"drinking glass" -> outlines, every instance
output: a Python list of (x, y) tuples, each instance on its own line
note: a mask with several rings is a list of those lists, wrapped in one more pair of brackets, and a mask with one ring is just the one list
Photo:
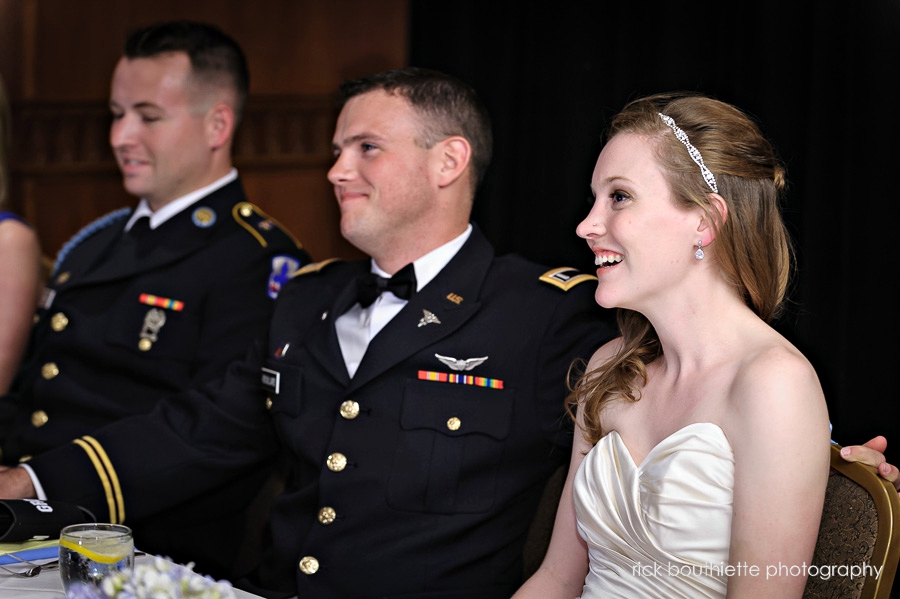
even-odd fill
[(128, 526), (103, 523), (85, 523), (66, 526), (61, 530), (59, 540), (59, 565), (63, 586), (67, 593), (74, 585), (81, 584), (98, 587), (102, 578), (110, 572), (127, 568), (132, 568), (134, 560), (134, 547), (132, 531)]

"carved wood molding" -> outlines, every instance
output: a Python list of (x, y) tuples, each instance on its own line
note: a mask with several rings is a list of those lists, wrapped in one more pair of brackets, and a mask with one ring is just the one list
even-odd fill
[[(13, 148), (10, 165), (14, 176), (57, 175), (109, 172), (117, 170), (108, 142), (110, 115), (106, 101), (84, 101), (78, 102), (25, 101), (13, 104)], [(235, 164), (243, 170), (325, 168), (333, 161), (331, 139), (337, 112), (333, 96), (296, 95), (250, 96), (236, 135), (234, 151)]]

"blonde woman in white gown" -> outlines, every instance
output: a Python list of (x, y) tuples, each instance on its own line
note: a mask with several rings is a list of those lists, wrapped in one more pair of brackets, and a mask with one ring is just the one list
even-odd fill
[(777, 206), (785, 172), (758, 127), (737, 108), (703, 96), (666, 93), (633, 101), (615, 118), (591, 179), (595, 203), (577, 230), (595, 255), (599, 282), (595, 298), (602, 307), (618, 307), (622, 337), (597, 350), (571, 397), (577, 427), (569, 475), (563, 492), (551, 543), (543, 564), (515, 597), (606, 599), (615, 598), (801, 598), (806, 580), (801, 567), (811, 562), (829, 470), (829, 432), (827, 408), (816, 373), (805, 357), (769, 324), (783, 301), (791, 262), (788, 238)]

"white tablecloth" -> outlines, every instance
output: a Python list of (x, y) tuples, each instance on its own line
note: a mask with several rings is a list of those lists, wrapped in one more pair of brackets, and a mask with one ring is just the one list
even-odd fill
[[(40, 572), (37, 576), (30, 578), (20, 578), (0, 570), (0, 599), (42, 599), (61, 598), (65, 597), (58, 568)], [(259, 596), (234, 588), (235, 596), (239, 599), (259, 599)], [(151, 558), (147, 556), (136, 557), (138, 563), (142, 560)], [(6, 566), (12, 569), (21, 570), (27, 569), (14, 566)], [(45, 563), (52, 560), (37, 560), (33, 563)]]

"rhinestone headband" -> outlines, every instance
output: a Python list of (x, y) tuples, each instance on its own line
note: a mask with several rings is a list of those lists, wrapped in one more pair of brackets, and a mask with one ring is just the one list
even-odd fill
[(704, 163), (702, 156), (699, 151), (691, 143), (687, 135), (681, 128), (677, 126), (672, 118), (661, 113), (657, 113), (667, 126), (671, 128), (676, 138), (685, 145), (691, 158), (699, 167), (705, 181), (714, 193), (718, 193), (717, 183), (713, 174)]

